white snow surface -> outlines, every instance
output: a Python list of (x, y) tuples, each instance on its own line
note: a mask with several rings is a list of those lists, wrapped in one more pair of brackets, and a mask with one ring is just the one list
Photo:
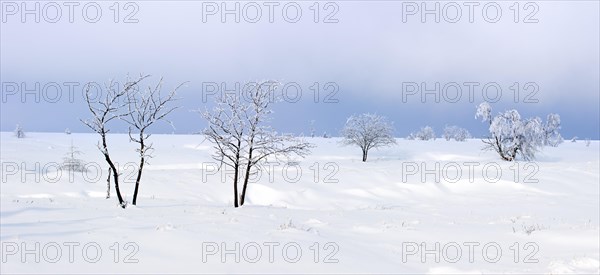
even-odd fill
[[(362, 163), (359, 147), (342, 146), (339, 138), (306, 138), (317, 146), (307, 158), (290, 160), (298, 163), (302, 171), (298, 181), (285, 180), (282, 164), (249, 185), (246, 204), (234, 209), (232, 183), (212, 173), (211, 145), (200, 135), (151, 135), (155, 156), (144, 171), (137, 205), (119, 209), (113, 185), (111, 199), (106, 199), (106, 170), (96, 179), (96, 172), (57, 175), (55, 164), (60, 163), (72, 142), (84, 153), (79, 158), (105, 170), (107, 166), (97, 148), (98, 136), (93, 134), (28, 133), (26, 138), (18, 139), (11, 133), (1, 133), (0, 159), (2, 167), (0, 226), (2, 247), (1, 273), (284, 273), (551, 273), (600, 273), (599, 212), (600, 152), (598, 140), (586, 147), (584, 142), (566, 142), (557, 147), (545, 147), (533, 162), (504, 163), (493, 151), (481, 151), (483, 144), (478, 138), (460, 142), (442, 140), (418, 141), (399, 139), (397, 145), (370, 152), (368, 162)], [(138, 163), (135, 144), (129, 142), (126, 134), (109, 134), (109, 150), (121, 168), (122, 192), (128, 201), (132, 200), (134, 171), (127, 163)], [(407, 252), (423, 243), (429, 254)], [(466, 243), (475, 243), (471, 260)], [(298, 170), (290, 168), (287, 176), (292, 179)], [(482, 175), (483, 166), (488, 168), (487, 178)], [(420, 169), (416, 174), (406, 170), (415, 167)], [(68, 243), (76, 243), (70, 255)], [(434, 171), (423, 174), (422, 167)], [(496, 168), (503, 174), (496, 179)], [(99, 247), (101, 256), (94, 254)]]

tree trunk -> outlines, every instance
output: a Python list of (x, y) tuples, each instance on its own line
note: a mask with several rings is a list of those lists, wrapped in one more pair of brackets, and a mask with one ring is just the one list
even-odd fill
[(511, 157), (511, 161), (515, 159), (518, 151), (519, 150), (518, 147), (516, 148), (512, 151)]
[(119, 203), (122, 208), (126, 208), (126, 204), (123, 199), (121, 195), (121, 194), (118, 181), (118, 173), (115, 166), (111, 160), (108, 154), (105, 154), (105, 158), (108, 163), (110, 167), (114, 172), (113, 174), (113, 178), (115, 183), (115, 189)]
[(139, 188), (139, 184), (141, 179), (143, 166), (144, 164), (144, 157), (142, 157), (140, 161), (140, 166), (138, 170), (138, 174), (136, 180), (135, 188), (134, 191), (132, 204), (135, 205), (136, 205), (138, 192)]
[(251, 128), (249, 145), (247, 146), (249, 147), (248, 152), (248, 157), (245, 174), (242, 191), (240, 205), (243, 205), (245, 201), (245, 197), (250, 174), (250, 171), (253, 165), (252, 163), (253, 149), (254, 139), (256, 135), (256, 126), (259, 122), (259, 118), (257, 116), (254, 121), (253, 125)]
[(495, 142), (496, 150), (499, 154), (503, 160), (507, 161), (511, 161), (515, 158), (513, 157), (507, 156), (508, 153), (504, 151), (498, 138), (499, 137), (495, 137)]
[(239, 207), (238, 200), (238, 190), (237, 186), (238, 182), (238, 175), (239, 165), (237, 164), (233, 166), (235, 170), (234, 175), (234, 183), (233, 181), (234, 187), (234, 207)]
[(112, 169), (109, 166), (108, 170), (107, 185), (107, 192), (106, 199), (109, 199), (110, 197), (110, 181)]
[[(246, 168), (241, 197), (240, 205), (244, 204), (247, 187), (248, 181), (249, 181), (250, 171), (252, 167), (253, 146), (254, 136), (254, 127), (252, 131), (252, 136), (250, 140), (248, 155), (248, 162)], [(256, 124), (259, 121), (255, 121)]]
[(145, 147), (144, 142), (143, 133), (144, 132), (140, 131), (140, 163), (136, 180), (132, 203), (134, 205), (136, 205), (139, 186), (142, 174), (142, 172), (145, 160), (144, 155), (144, 151)]
[(249, 157), (248, 162), (246, 168), (245, 174), (242, 191), (240, 203), (240, 205), (243, 205), (244, 204), (247, 186), (249, 179), (250, 174), (250, 170), (252, 166), (252, 162), (251, 161), (252, 157), (252, 153), (253, 149), (251, 147), (249, 150)]
[(367, 161), (367, 150), (363, 150), (363, 152), (362, 161), (365, 162)]
[(113, 172), (113, 176), (115, 184), (115, 189), (119, 203), (122, 208), (126, 208), (126, 204), (122, 198), (119, 186), (118, 175), (118, 171), (116, 167), (110, 158), (108, 151), (105, 134), (106, 133), (102, 134), (102, 140), (104, 151), (103, 153), (106, 161), (109, 165)]
[(238, 198), (238, 187), (239, 167), (240, 154), (241, 146), (241, 139), (239, 139), (237, 145), (238, 150), (236, 153), (236, 155), (234, 167), (235, 171), (234, 172), (234, 207), (239, 207)]

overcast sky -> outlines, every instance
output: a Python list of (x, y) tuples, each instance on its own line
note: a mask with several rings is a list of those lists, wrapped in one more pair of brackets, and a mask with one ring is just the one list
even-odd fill
[[(422, 23), (420, 2), (378, 1), (324, 2), (227, 2), (225, 8), (218, 2), (172, 1), (122, 2), (105, 1), (85, 6), (87, 2), (40, 2), (38, 24), (34, 14), (22, 14), (21, 2), (2, 2), (2, 18), (0, 38), (2, 96), (1, 109), (1, 131), (12, 131), (18, 122), (27, 131), (63, 131), (68, 128), (75, 132), (88, 132), (78, 119), (89, 117), (82, 96), (83, 85), (88, 82), (106, 83), (110, 78), (122, 82), (127, 75), (149, 74), (153, 76), (144, 85), (154, 85), (162, 75), (165, 90), (189, 80), (179, 93), (181, 107), (171, 117), (178, 133), (195, 133), (207, 125), (193, 110), (208, 108), (214, 98), (205, 87), (223, 83), (229, 91), (238, 83), (268, 79), (277, 80), (286, 85), (289, 99), (275, 106), (273, 125), (282, 132), (309, 133), (311, 119), (318, 133), (338, 134), (348, 116), (355, 113), (375, 112), (386, 116), (395, 123), (397, 137), (404, 137), (421, 126), (432, 125), (439, 136), (445, 124), (467, 127), (476, 137), (485, 134), (487, 126), (474, 118), (475, 106), (489, 96), (494, 97), (496, 86), (503, 90), (498, 102), (492, 104), (495, 113), (514, 107), (525, 117), (559, 113), (562, 119), (564, 137), (600, 138), (600, 112), (599, 1), (545, 1), (526, 6), (524, 2), (497, 2), (501, 12), (500, 18), (495, 13), (496, 6), (487, 6), (487, 15), (483, 15), (485, 2), (473, 2), (471, 18), (469, 5), (464, 2), (440, 2), (440, 23), (430, 13)], [(421, 91), (409, 94), (415, 83), (429, 90), (435, 89), (436, 81), (440, 86), (439, 102), (430, 93), (422, 103)], [(236, 3), (240, 4), (238, 24), (234, 14), (227, 14), (222, 22), (222, 8), (234, 9)], [(171, 133), (170, 125), (155, 126), (154, 132)], [(303, 90), (298, 102), (291, 102), (296, 86)], [(462, 97), (456, 98), (455, 82), (462, 88)], [(66, 83), (75, 82), (72, 98)], [(125, 126), (115, 122), (115, 131), (125, 131)], [(58, 99), (54, 83), (58, 83), (62, 92)], [(25, 8), (34, 9), (35, 2), (28, 2)], [(97, 6), (103, 14), (95, 20)], [(299, 5), (302, 14), (298, 18), (295, 10)], [(427, 8), (433, 9), (436, 2), (428, 2)], [(315, 103), (315, 90), (318, 85), (319, 94)], [(256, 18), (257, 6), (262, 17)], [(470, 99), (469, 84), (474, 88)], [(62, 15), (56, 18), (57, 6)], [(406, 14), (417, 7), (413, 15)], [(457, 6), (462, 14), (457, 17)]]

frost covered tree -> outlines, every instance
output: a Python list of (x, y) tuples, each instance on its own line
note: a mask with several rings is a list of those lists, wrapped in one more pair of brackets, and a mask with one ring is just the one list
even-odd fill
[(412, 140), (422, 140), (426, 141), (431, 139), (435, 140), (436, 137), (435, 132), (432, 127), (428, 126), (424, 126), (426, 127), (422, 127), (419, 131), (411, 133), (407, 138), (407, 139)]
[(518, 135), (519, 152), (524, 160), (532, 160), (535, 158), (535, 154), (542, 148), (544, 147), (544, 131), (543, 124), (542, 120), (538, 117), (534, 117), (522, 121), (522, 125), (520, 131), (517, 131)]
[(343, 141), (344, 145), (355, 145), (361, 148), (362, 154), (362, 161), (366, 163), (369, 150), (375, 148), (389, 146), (396, 143), (393, 134), (394, 130), (392, 124), (385, 117), (374, 114), (364, 113), (366, 114), (354, 115), (348, 118), (342, 131)]
[(81, 120), (86, 126), (96, 133), (100, 135), (100, 140), (97, 146), (103, 156), (109, 167), (108, 177), (107, 181), (110, 189), (110, 177), (113, 176), (114, 184), (119, 204), (123, 209), (128, 205), (121, 194), (119, 184), (119, 175), (118, 170), (115, 164), (112, 160), (109, 153), (107, 139), (107, 135), (109, 132), (108, 124), (116, 119), (120, 119), (128, 115), (127, 103), (127, 94), (132, 90), (136, 89), (137, 85), (148, 76), (141, 76), (135, 80), (126, 82), (121, 89), (112, 81), (107, 85), (103, 95), (94, 100), (90, 89), (91, 85), (87, 85), (85, 92), (85, 99), (89, 110), (92, 116), (91, 119)]
[(470, 133), (467, 129), (463, 128), (458, 128), (454, 136), (455, 141), (464, 141), (472, 137)]
[(166, 116), (178, 107), (168, 105), (175, 100), (176, 91), (184, 84), (181, 84), (164, 96), (161, 93), (163, 79), (161, 78), (156, 86), (147, 88), (146, 90), (140, 91), (137, 89), (129, 89), (126, 95), (128, 100), (128, 115), (123, 118), (129, 125), (129, 137), (132, 142), (137, 143), (139, 147), (136, 151), (139, 155), (140, 160), (137, 169), (137, 174), (133, 196), (132, 204), (136, 206), (139, 187), (144, 166), (147, 162), (149, 158), (152, 158), (153, 144), (148, 142), (150, 135), (147, 131), (151, 126), (160, 121), (165, 120)]
[(550, 114), (547, 116), (547, 120), (544, 124), (544, 144), (549, 146), (556, 147), (564, 141), (559, 131), (561, 128), (561, 122), (559, 114)]
[(479, 104), (476, 113), (476, 118), (481, 117), (483, 122), (489, 122), (490, 137), (483, 141), (487, 146), (483, 149), (493, 150), (497, 152), (503, 160), (510, 161), (515, 160), (518, 154), (525, 160), (530, 160), (534, 158), (536, 153), (544, 144), (544, 131), (541, 119), (537, 117), (523, 120), (517, 110), (508, 110), (492, 118), (492, 110), (490, 105), (486, 102)]
[(15, 129), (14, 132), (15, 137), (20, 138), (25, 138), (25, 134), (22, 128), (19, 124), (17, 124)]
[[(256, 82), (244, 97), (248, 100), (242, 100), (241, 96), (231, 93), (224, 94), (217, 98), (216, 106), (211, 110), (201, 113), (208, 123), (208, 127), (204, 129), (203, 134), (212, 143), (215, 150), (212, 158), (220, 163), (220, 169), (224, 167), (233, 170), (234, 208), (244, 204), (247, 188), (250, 177), (259, 171), (268, 158), (278, 160), (282, 157), (289, 157), (293, 155), (303, 157), (310, 153), (311, 144), (298, 139), (290, 135), (282, 135), (273, 130), (268, 123), (272, 112), (270, 108), (271, 103), (278, 101), (279, 97), (274, 97), (272, 91), (279, 83), (272, 81)], [(242, 183), (242, 191), (240, 196), (238, 185)]]
[(246, 108), (240, 101), (238, 96), (230, 94), (224, 94), (217, 98), (217, 104), (211, 112), (206, 111), (202, 114), (208, 123), (208, 127), (202, 131), (207, 140), (211, 141), (216, 152), (213, 154), (213, 158), (220, 163), (219, 169), (225, 169), (229, 168), (234, 171), (233, 178), (234, 206), (239, 208), (238, 193), (238, 184), (240, 176), (239, 172), (242, 165), (244, 132), (246, 129), (246, 124), (243, 118), (243, 113)]
[(469, 138), (471, 138), (471, 135), (468, 130), (457, 126), (446, 126), (443, 133), (442, 137), (448, 141), (452, 139), (456, 141), (464, 141)]
[(76, 172), (85, 172), (88, 170), (87, 169), (83, 160), (82, 160), (77, 157), (83, 153), (77, 149), (77, 147), (73, 145), (73, 141), (71, 139), (71, 144), (68, 151), (63, 159), (63, 163), (59, 166), (61, 170)]
[(447, 141), (449, 141), (454, 138), (454, 135), (456, 131), (457, 126), (447, 126), (447, 124), (444, 128), (443, 132), (442, 137), (443, 138)]

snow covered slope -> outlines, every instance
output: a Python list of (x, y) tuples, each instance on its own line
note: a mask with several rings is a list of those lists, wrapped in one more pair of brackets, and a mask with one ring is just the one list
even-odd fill
[[(309, 138), (316, 146), (309, 157), (271, 166), (249, 187), (246, 205), (236, 209), (232, 206), (233, 186), (221, 172), (216, 172), (211, 147), (200, 135), (152, 135), (156, 150), (143, 176), (137, 205), (120, 210), (114, 193), (106, 200), (106, 166), (96, 146), (98, 136), (90, 134), (27, 133), (27, 139), (17, 139), (10, 133), (0, 133), (2, 170), (0, 219), (2, 250), (2, 273), (208, 273), (252, 272), (257, 273), (342, 273), (599, 273), (600, 150), (598, 140), (587, 147), (584, 142), (565, 142), (556, 148), (546, 147), (533, 163), (500, 161), (494, 152), (481, 152), (481, 140), (472, 139), (466, 142), (398, 140), (398, 145), (370, 153), (368, 162), (362, 163), (360, 149), (340, 145), (339, 139)], [(124, 195), (131, 201), (136, 160), (135, 145), (128, 141), (127, 135), (109, 135), (110, 150), (122, 171)], [(88, 173), (56, 172), (72, 142), (84, 153), (79, 157), (88, 163)]]

